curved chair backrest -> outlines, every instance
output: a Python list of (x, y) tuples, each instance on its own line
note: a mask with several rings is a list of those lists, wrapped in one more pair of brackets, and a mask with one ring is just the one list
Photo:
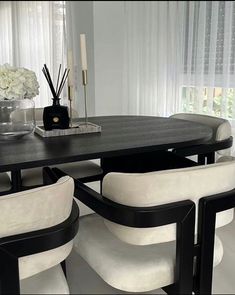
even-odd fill
[[(102, 190), (105, 197), (113, 201), (127, 206), (142, 207), (150, 207), (189, 199), (195, 202), (197, 211), (198, 202), (201, 197), (209, 196), (215, 194), (232, 190), (235, 186), (235, 161), (233, 162), (219, 163), (188, 168), (168, 170), (139, 174), (117, 173), (110, 173), (105, 176), (103, 182)], [(130, 244), (143, 245), (166, 242), (171, 241), (176, 239), (176, 228), (175, 224), (166, 225), (154, 228), (133, 228), (124, 226), (105, 220), (104, 222), (111, 232), (120, 239)], [(225, 225), (232, 221), (233, 217), (233, 210), (228, 210), (217, 214), (216, 227), (220, 227)]]
[[(3, 196), (0, 199), (0, 238), (6, 237), (39, 230), (49, 228), (64, 222), (70, 215), (72, 207), (74, 188), (74, 180), (67, 176), (60, 179), (54, 184), (34, 189), (16, 193)], [(73, 241), (72, 241), (55, 249), (20, 258), (19, 265), (21, 279), (31, 276), (44, 270), (56, 265), (65, 259), (69, 254), (73, 245)]]
[[(216, 117), (207, 115), (188, 113), (180, 113), (170, 116), (170, 118), (173, 118), (185, 120), (186, 120), (199, 123), (204, 124), (212, 128), (213, 132), (212, 139), (214, 141), (220, 141), (228, 139), (232, 134), (231, 127), (231, 126), (228, 120), (221, 118)], [(217, 152), (220, 154), (228, 154), (230, 150), (231, 149), (225, 149), (227, 150), (221, 150)]]

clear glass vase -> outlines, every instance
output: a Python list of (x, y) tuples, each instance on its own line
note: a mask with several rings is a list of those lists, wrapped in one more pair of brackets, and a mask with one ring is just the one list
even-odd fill
[(0, 140), (11, 140), (18, 139), (33, 132), (35, 128), (35, 105), (33, 99), (20, 99), (18, 100), (0, 100)]

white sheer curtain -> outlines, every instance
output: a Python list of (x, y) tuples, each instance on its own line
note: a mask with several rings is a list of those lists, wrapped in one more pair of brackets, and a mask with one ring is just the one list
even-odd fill
[(200, 113), (205, 113), (228, 118), (235, 118), (235, 21), (235, 1), (186, 1), (185, 6), (186, 11), (184, 20), (185, 24), (184, 65), (184, 89), (183, 94), (184, 110)]
[(126, 1), (125, 8), (126, 29), (124, 54), (125, 58), (124, 69), (124, 113), (135, 114), (159, 115), (166, 116), (181, 110), (181, 94), (183, 63), (183, 45), (184, 29), (182, 20), (184, 17), (185, 10), (183, 1)]
[(87, 99), (87, 106), (88, 116), (91, 116), (95, 114), (95, 71), (94, 60), (95, 56), (94, 35), (94, 11), (93, 7), (95, 4), (91, 1), (65, 1), (66, 15), (66, 41), (68, 56), (68, 66), (70, 69), (69, 81), (72, 98), (72, 106), (76, 111), (80, 117), (84, 117), (85, 112), (84, 99), (84, 90), (82, 84), (81, 56), (80, 43), (80, 34), (85, 34), (86, 38), (86, 46), (88, 69)]
[(14, 66), (21, 66), (35, 71), (40, 84), (39, 97), (35, 97), (35, 106), (42, 107), (51, 104), (51, 94), (48, 86), (42, 72), (42, 68), (45, 62), (53, 76), (55, 82), (60, 62), (66, 64), (64, 45), (64, 34), (65, 6), (64, 1), (0, 1), (0, 64), (8, 63)]
[(225, 118), (229, 120), (232, 126), (233, 137), (235, 137), (235, 1), (187, 1), (185, 4), (185, 17), (184, 21), (185, 25), (184, 60), (184, 66), (182, 100), (182, 110), (187, 112), (202, 113)]
[(234, 124), (235, 114), (235, 1), (229, 1), (147, 1), (131, 2), (127, 1), (125, 5), (126, 28), (124, 57), (125, 55), (124, 74), (124, 112), (139, 114), (160, 115), (167, 115), (181, 111), (199, 113), (204, 113), (227, 118)]
[(79, 91), (82, 89), (78, 89), (78, 85), (80, 85), (79, 80), (79, 73), (78, 69), (80, 54), (80, 41), (79, 28), (77, 28), (77, 24), (76, 5), (73, 1), (66, 1), (66, 42), (67, 46), (68, 66), (70, 69), (69, 81), (70, 91), (72, 99), (72, 107), (77, 110), (81, 110), (81, 105), (79, 104), (79, 100), (77, 99), (80, 95)]

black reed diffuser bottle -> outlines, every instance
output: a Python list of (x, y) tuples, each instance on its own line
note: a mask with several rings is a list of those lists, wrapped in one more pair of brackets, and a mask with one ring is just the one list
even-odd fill
[(60, 129), (68, 129), (69, 127), (69, 121), (70, 123), (68, 108), (67, 106), (61, 106), (60, 103), (60, 95), (64, 86), (69, 73), (69, 70), (65, 69), (64, 73), (63, 73), (61, 81), (59, 83), (60, 77), (61, 66), (60, 64), (58, 75), (56, 89), (55, 89), (48, 69), (46, 65), (44, 65), (43, 72), (49, 85), (51, 91), (53, 96), (52, 101), (53, 99), (53, 103), (52, 106), (45, 107), (43, 113), (43, 120), (44, 128), (45, 130)]

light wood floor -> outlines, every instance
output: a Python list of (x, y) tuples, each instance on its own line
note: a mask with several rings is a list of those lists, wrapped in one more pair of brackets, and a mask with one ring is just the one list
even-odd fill
[(213, 294), (235, 294), (235, 218), (232, 223), (217, 230), (217, 233), (223, 243), (224, 253), (222, 262), (215, 268), (213, 275)]

